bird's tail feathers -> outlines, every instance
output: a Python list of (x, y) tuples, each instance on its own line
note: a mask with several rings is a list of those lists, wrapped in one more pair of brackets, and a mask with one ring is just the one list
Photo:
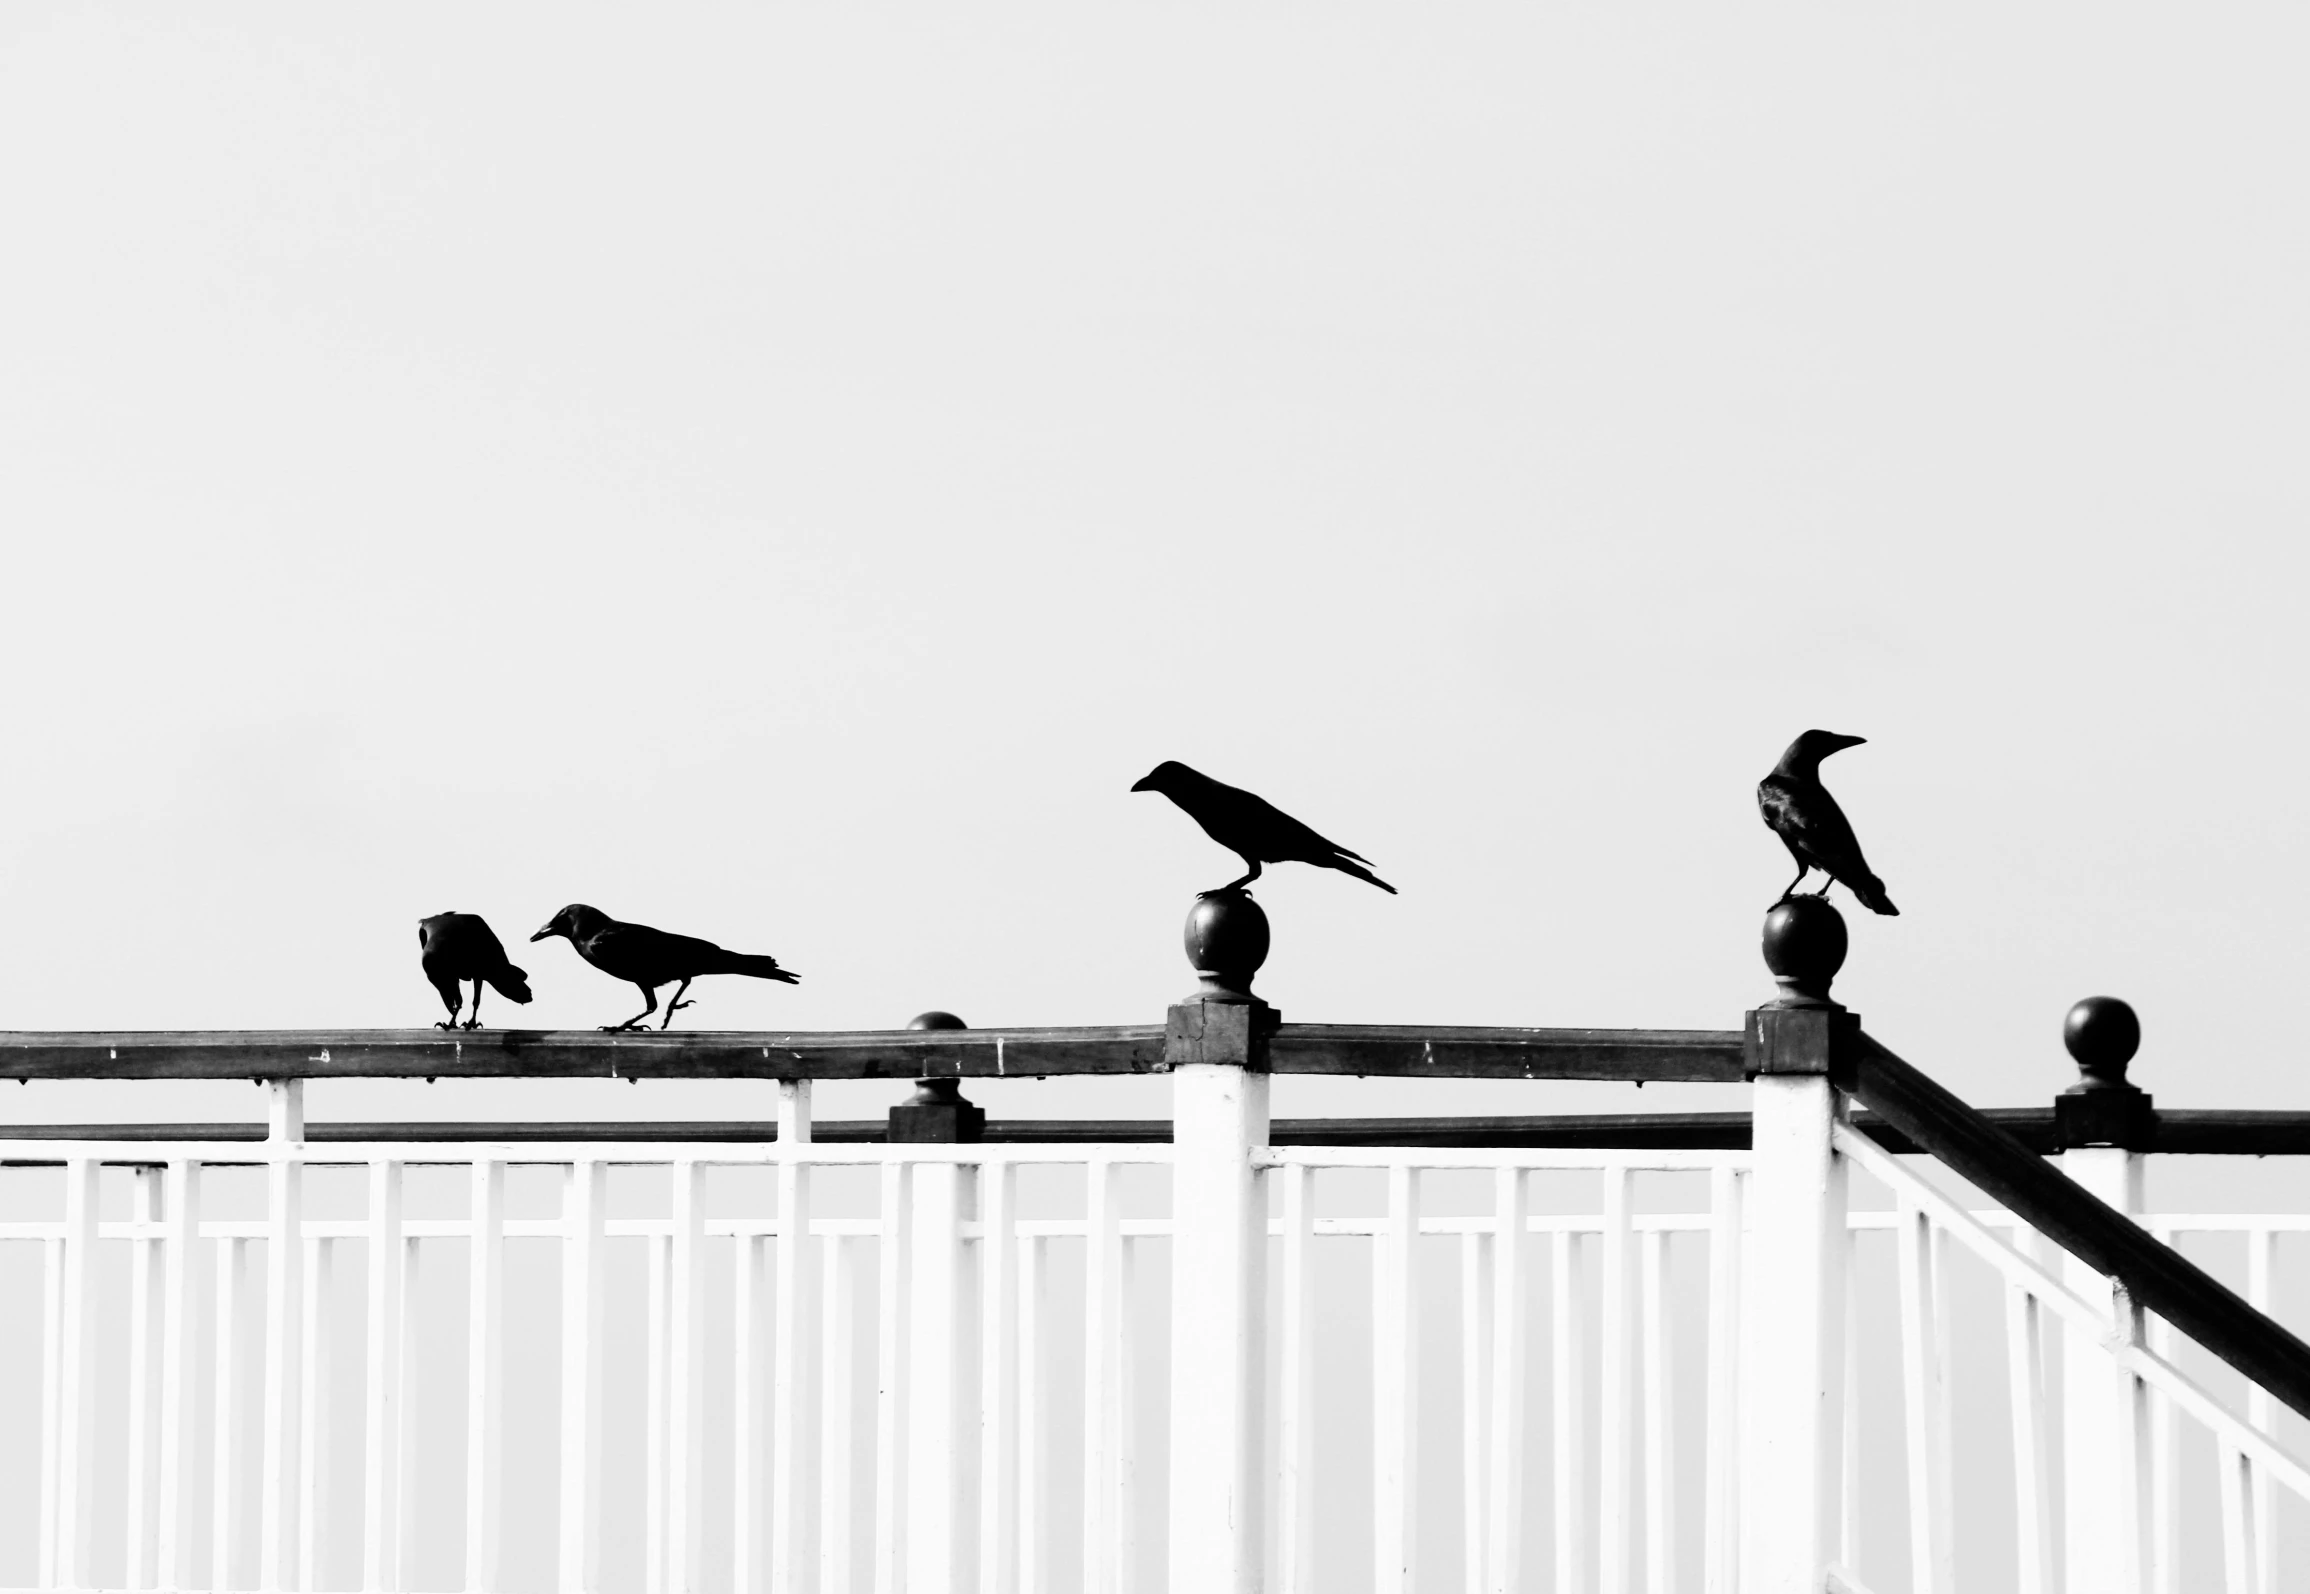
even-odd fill
[(527, 1004), (534, 999), (524, 971), (507, 963), (498, 971), (487, 977), (487, 983), (503, 997), (518, 1004)]
[(782, 968), (774, 958), (765, 955), (731, 954), (726, 972), (788, 983), (799, 983), (799, 976)]
[(1343, 851), (1338, 861), (1333, 862), (1332, 867), (1375, 886), (1392, 895), (1398, 894), (1395, 888), (1379, 878), (1370, 869), (1361, 866), (1362, 860), (1351, 861), (1357, 856)]
[(1850, 886), (1856, 897), (1862, 904), (1880, 915), (1897, 916), (1899, 911), (1890, 899), (1881, 880), (1873, 875), (1867, 875)]

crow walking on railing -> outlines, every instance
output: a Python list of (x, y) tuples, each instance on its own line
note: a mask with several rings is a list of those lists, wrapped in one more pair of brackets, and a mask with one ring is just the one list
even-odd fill
[[(1787, 901), (1811, 870), (1820, 869), (1832, 882), (1845, 884), (1862, 904), (1882, 915), (1898, 915), (1881, 880), (1869, 870), (1851, 825), (1819, 777), (1820, 760), (1840, 750), (1862, 744), (1866, 739), (1811, 729), (1798, 736), (1758, 788), (1758, 804), (1764, 821), (1781, 839), (1800, 868), (1798, 874), (1778, 900)], [(1824, 883), (1819, 894), (1825, 897), (1830, 886)]]
[[(445, 1030), (479, 1028), (478, 1012), (482, 987), (489, 984), (514, 1003), (527, 1004), (533, 999), (524, 971), (511, 964), (501, 942), (480, 915), (446, 911), (420, 921), (421, 968), (442, 997), (451, 1017), (435, 1026)], [(463, 1003), (460, 981), (471, 980), (474, 986), (471, 1016), (460, 1026), (458, 1019)]]
[(1396, 891), (1367, 868), (1369, 861), (1331, 841), (1254, 794), (1223, 784), (1177, 761), (1165, 761), (1132, 786), (1133, 791), (1156, 791), (1166, 796), (1196, 821), (1214, 841), (1240, 855), (1249, 871), (1233, 882), (1200, 895), (1208, 897), (1241, 890), (1260, 876), (1263, 863), (1298, 861), (1343, 872), (1395, 895)]
[(606, 1032), (638, 1029), (657, 1006), (655, 989), (679, 981), (660, 1028), (669, 1027), (673, 1013), (693, 1004), (681, 999), (694, 978), (712, 974), (734, 974), (798, 984), (798, 976), (784, 969), (772, 957), (731, 952), (709, 942), (637, 924), (621, 923), (589, 905), (573, 904), (566, 907), (530, 938), (534, 942), (557, 934), (568, 938), (583, 959), (601, 971), (642, 988), (647, 1003), (643, 1012), (619, 1024), (600, 1026)]

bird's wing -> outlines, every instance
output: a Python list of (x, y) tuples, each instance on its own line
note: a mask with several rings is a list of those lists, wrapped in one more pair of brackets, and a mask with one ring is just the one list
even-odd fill
[(1757, 798), (1759, 810), (1764, 823), (1777, 832), (1785, 832), (1795, 825), (1788, 812), (1792, 795), (1786, 783), (1778, 776), (1769, 776), (1758, 785)]
[(1767, 819), (1798, 850), (1834, 877), (1852, 885), (1852, 877), (1868, 878), (1869, 872), (1853, 829), (1832, 795), (1823, 786), (1813, 785), (1806, 789), (1788, 789), (1777, 819)]
[[(485, 966), (471, 929), (482, 922), (470, 916), (451, 913), (439, 915), (421, 921), (421, 966), (430, 978), (435, 980), (479, 977), (479, 966)], [(494, 938), (483, 924), (482, 932), (494, 944)], [(499, 960), (503, 958), (502, 947), (496, 952)]]
[(578, 947), (587, 961), (611, 976), (650, 987), (697, 975), (726, 958), (726, 953), (712, 943), (636, 924), (611, 922)]
[(472, 956), (483, 969), (494, 970), (509, 966), (510, 960), (500, 939), (484, 919), (476, 915), (468, 919)]
[(1300, 861), (1323, 865), (1342, 858), (1369, 865), (1369, 861), (1315, 831), (1311, 827), (1254, 796), (1251, 800), (1262, 810), (1261, 829), (1268, 850), (1263, 853), (1263, 861)]
[(1320, 862), (1336, 856), (1354, 856), (1256, 794), (1222, 786), (1210, 796), (1208, 812), (1194, 812), (1208, 833), (1223, 845), (1267, 864), (1288, 861)]

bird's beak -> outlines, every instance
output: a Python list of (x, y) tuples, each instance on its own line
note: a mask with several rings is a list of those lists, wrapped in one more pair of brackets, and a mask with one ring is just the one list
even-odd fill
[(1840, 735), (1836, 738), (1839, 750), (1865, 744), (1867, 739), (1863, 737)]
[(1130, 789), (1133, 793), (1148, 791), (1155, 789), (1152, 784), (1152, 776), (1145, 777), (1134, 783)]
[(556, 933), (554, 925), (549, 925), (541, 929), (528, 938), (533, 943), (547, 938)]

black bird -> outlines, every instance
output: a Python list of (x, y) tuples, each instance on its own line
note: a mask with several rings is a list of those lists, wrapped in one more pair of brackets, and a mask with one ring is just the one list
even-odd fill
[(1223, 784), (1177, 761), (1165, 761), (1131, 787), (1133, 792), (1156, 791), (1168, 797), (1198, 823), (1213, 840), (1240, 855), (1249, 872), (1229, 884), (1201, 894), (1207, 897), (1240, 890), (1259, 877), (1264, 863), (1298, 861), (1341, 871), (1395, 895), (1395, 889), (1370, 872), (1367, 860), (1329, 840), (1252, 793)]
[(655, 988), (679, 981), (660, 1028), (668, 1027), (674, 1012), (694, 1004), (680, 999), (694, 978), (711, 974), (735, 974), (799, 984), (798, 976), (784, 969), (772, 957), (731, 952), (701, 939), (664, 932), (647, 926), (616, 921), (594, 907), (572, 903), (530, 938), (534, 942), (557, 934), (567, 937), (584, 960), (606, 973), (639, 986), (645, 994), (645, 1010), (622, 1023), (600, 1027), (606, 1032), (637, 1029), (657, 1007)]
[[(524, 971), (511, 964), (501, 942), (480, 915), (446, 911), (420, 921), (421, 967), (448, 1009), (451, 1018), (435, 1026), (447, 1030), (459, 1027), (471, 1030), (479, 1027), (478, 1012), (483, 984), (493, 986), (507, 999), (522, 1005), (533, 1000)], [(460, 1026), (457, 1021), (463, 1002), (460, 982), (467, 979), (474, 983), (472, 1015)]]
[[(1811, 869), (1821, 869), (1833, 883), (1845, 884), (1862, 904), (1882, 915), (1898, 915), (1881, 881), (1868, 868), (1851, 825), (1819, 777), (1820, 760), (1840, 750), (1865, 743), (1864, 738), (1811, 729), (1798, 736), (1758, 788), (1758, 804), (1765, 823), (1782, 839), (1800, 870), (1779, 900), (1787, 901)], [(1825, 897), (1830, 886), (1824, 884), (1819, 894)]]

